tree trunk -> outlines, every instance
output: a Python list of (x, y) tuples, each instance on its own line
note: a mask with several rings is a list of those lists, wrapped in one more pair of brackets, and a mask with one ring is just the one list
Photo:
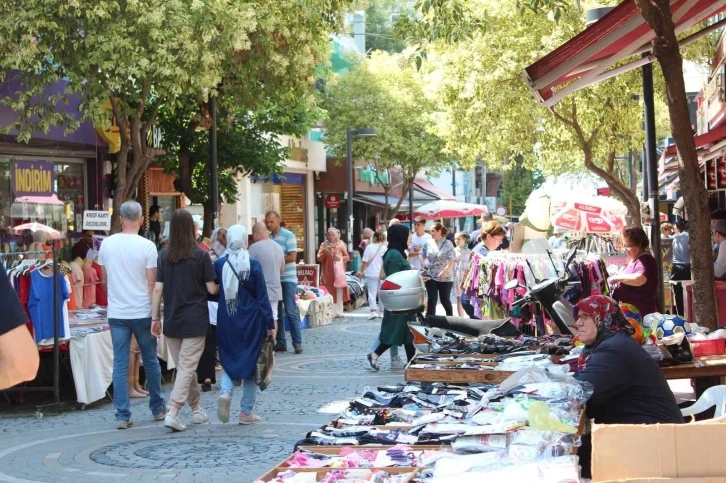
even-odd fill
[(683, 75), (683, 63), (676, 37), (669, 0), (655, 0), (654, 5), (648, 0), (635, 0), (649, 26), (656, 32), (657, 37), (654, 43), (654, 53), (662, 68), (666, 86), (667, 101), (671, 123), (671, 131), (678, 149), (679, 161), (679, 175), (689, 219), (690, 247), (693, 287), (693, 306), (695, 321), (700, 325), (714, 330), (717, 325), (717, 317), (714, 286), (714, 275), (707, 191), (699, 174), (699, 162), (697, 157), (694, 137), (691, 126)]
[[(403, 201), (408, 195), (409, 188), (411, 185), (411, 181), (404, 181), (402, 188), (402, 193), (393, 211), (394, 217), (399, 211)], [(409, 220), (411, 228), (413, 225), (413, 220)]]

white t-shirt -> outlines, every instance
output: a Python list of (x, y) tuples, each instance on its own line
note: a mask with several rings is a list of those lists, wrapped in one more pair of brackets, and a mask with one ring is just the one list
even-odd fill
[[(433, 239), (430, 234), (426, 233), (420, 236), (414, 233), (412, 236), (412, 242), (410, 246), (409, 245), (409, 250), (417, 250), (420, 252), (426, 244), (427, 244)], [(412, 268), (421, 270), (422, 266), (420, 255), (419, 252), (419, 256), (409, 259)]]
[(376, 278), (379, 277), (383, 262), (383, 256), (386, 251), (386, 247), (379, 243), (369, 243), (366, 247), (361, 261), (368, 263), (364, 275), (366, 277)]
[(98, 263), (106, 270), (108, 293), (108, 318), (123, 319), (138, 319), (151, 317), (151, 297), (146, 275), (146, 268), (157, 268), (157, 250), (153, 242), (136, 234), (128, 234), (118, 233), (103, 240), (99, 254)]

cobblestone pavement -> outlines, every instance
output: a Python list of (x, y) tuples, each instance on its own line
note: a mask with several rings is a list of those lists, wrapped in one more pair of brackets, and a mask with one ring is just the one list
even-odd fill
[[(217, 386), (214, 391), (202, 394), (202, 405), (210, 416), (210, 424), (191, 425), (191, 410), (187, 407), (182, 412), (182, 419), (189, 423), (187, 432), (172, 433), (159, 422), (152, 422), (146, 400), (132, 400), (134, 426), (127, 430), (115, 430), (113, 405), (106, 399), (84, 410), (47, 411), (41, 419), (36, 418), (34, 408), (0, 412), (0, 482), (136, 482), (250, 482), (265, 473), (292, 452), (294, 444), (310, 430), (328, 422), (340, 410), (341, 402), (360, 394), (367, 385), (393, 383), (403, 380), (403, 370), (390, 370), (388, 355), (381, 358), (381, 372), (368, 371), (365, 357), (380, 327), (380, 320), (367, 321), (367, 309), (358, 309), (355, 313), (330, 325), (303, 331), (304, 353), (300, 355), (285, 353), (278, 356), (272, 385), (258, 396), (254, 412), (262, 417), (263, 422), (256, 425), (221, 424), (216, 417)], [(233, 397), (232, 408), (238, 410), (241, 393), (238, 389)], [(165, 393), (170, 394), (171, 384), (166, 383)]]

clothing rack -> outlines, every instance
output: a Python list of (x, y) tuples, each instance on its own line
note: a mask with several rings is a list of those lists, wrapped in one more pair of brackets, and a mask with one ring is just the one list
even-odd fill
[(0, 253), (0, 259), (5, 260), (9, 258), (15, 258), (19, 260), (26, 259), (47, 259), (48, 255), (52, 255), (53, 279), (53, 326), (54, 330), (53, 345), (53, 386), (17, 386), (3, 390), (4, 393), (17, 392), (52, 392), (55, 404), (60, 403), (60, 346), (59, 342), (60, 322), (60, 316), (58, 308), (58, 298), (59, 298), (57, 278), (59, 275), (58, 252), (55, 246), (52, 250), (46, 251), (19, 252), (11, 253)]

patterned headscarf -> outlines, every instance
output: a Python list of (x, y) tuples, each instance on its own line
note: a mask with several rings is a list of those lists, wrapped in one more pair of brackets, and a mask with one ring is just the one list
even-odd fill
[(625, 318), (620, 310), (618, 303), (613, 299), (609, 297), (600, 295), (596, 295), (584, 299), (574, 306), (573, 315), (576, 320), (581, 313), (590, 315), (593, 319), (597, 329), (597, 333), (594, 341), (585, 346), (582, 354), (578, 363), (578, 371), (583, 370), (593, 352), (601, 342), (617, 332), (624, 331), (630, 335), (633, 333), (632, 328)]

